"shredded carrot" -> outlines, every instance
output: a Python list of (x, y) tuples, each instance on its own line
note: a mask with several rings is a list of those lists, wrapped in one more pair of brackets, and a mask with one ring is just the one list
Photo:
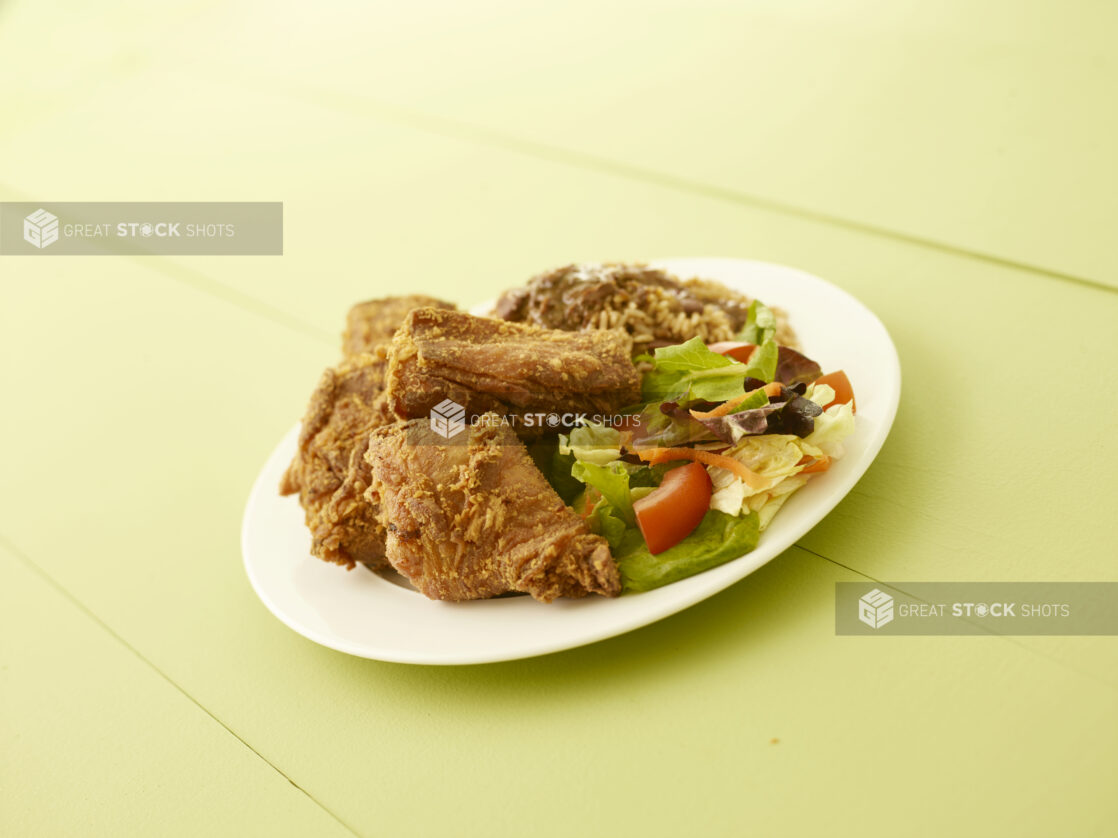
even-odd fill
[[(752, 390), (735, 397), (706, 412), (693, 410), (688, 411), (696, 419), (718, 418), (726, 415), (758, 391)], [(769, 398), (779, 395), (781, 391), (781, 384), (777, 382), (772, 382), (759, 389), (763, 390)]]
[(731, 471), (754, 490), (761, 490), (770, 486), (770, 481), (750, 470), (743, 464), (734, 458), (698, 449), (678, 447), (674, 448), (651, 448), (635, 451), (637, 456), (651, 465), (676, 460), (687, 460), (696, 461), (709, 466), (714, 466)]
[(806, 467), (800, 470), (800, 474), (820, 473), (828, 470), (831, 464), (831, 459), (828, 455), (817, 459), (805, 455), (797, 465), (807, 463)]
[(745, 392), (717, 406), (709, 411), (698, 411), (693, 409), (688, 412), (696, 419), (718, 418), (726, 415), (734, 408), (754, 394), (756, 390)]

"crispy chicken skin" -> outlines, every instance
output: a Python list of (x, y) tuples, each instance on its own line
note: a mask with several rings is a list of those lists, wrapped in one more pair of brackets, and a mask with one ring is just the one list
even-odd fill
[(558, 413), (612, 414), (640, 400), (640, 375), (631, 360), (632, 339), (619, 329), (576, 333), (541, 328), (431, 308), (419, 308), (410, 312), (390, 345), (386, 389), (390, 408), (402, 419), (422, 417), (446, 398), (462, 405), (471, 418), (491, 410), (501, 414)]
[(584, 521), (565, 505), (533, 463), (524, 446), (497, 414), (487, 413), (450, 443), (433, 433), (425, 419), (379, 428), (370, 435), (366, 459), (370, 467), (369, 500), (378, 504), (388, 531), (387, 556), (392, 566), (429, 598), (455, 601), (487, 598), (510, 592), (525, 592), (546, 603), (558, 597), (581, 597), (591, 592), (616, 597), (621, 588), (618, 570), (604, 539), (589, 532)]
[(344, 356), (349, 357), (360, 354), (374, 352), (376, 347), (389, 342), (410, 310), (421, 307), (455, 310), (455, 304), (422, 295), (408, 295), (372, 300), (356, 304), (348, 311), (342, 347)]
[(358, 561), (375, 568), (386, 565), (384, 550), (385, 532), (377, 517), (378, 510), (363, 497), (368, 486), (368, 466), (364, 459), (370, 433), (379, 426), (394, 421), (382, 392), (386, 363), (385, 359), (369, 354), (361, 354), (348, 359), (338, 366), (325, 371), (312, 397), (302, 424), (296, 456), (281, 481), (280, 494), (298, 493), (312, 537), (312, 553), (322, 559), (352, 568)]
[(387, 345), (409, 311), (418, 306), (454, 308), (453, 304), (425, 296), (413, 295), (372, 300), (355, 305), (348, 314), (343, 341), (344, 363), (325, 372), (311, 398), (302, 426), (297, 454), (280, 484), (281, 495), (298, 493), (312, 537), (312, 554), (352, 569), (359, 561), (374, 569), (388, 565), (384, 556), (385, 532), (377, 517), (378, 510), (365, 499), (369, 470), (364, 455), (372, 429), (396, 421), (383, 394)]

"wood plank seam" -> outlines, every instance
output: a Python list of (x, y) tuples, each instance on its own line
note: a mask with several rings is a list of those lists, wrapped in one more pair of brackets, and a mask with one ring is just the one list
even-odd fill
[[(330, 107), (348, 114), (369, 117), (443, 137), (501, 149), (538, 159), (629, 179), (790, 217), (829, 225), (879, 238), (884, 238), (994, 265), (1028, 272), (1044, 277), (1083, 285), (1110, 293), (1118, 293), (1118, 288), (1095, 279), (1062, 272), (927, 238), (798, 206), (793, 204), (660, 171), (593, 154), (530, 140), (457, 120), (412, 110), (367, 97), (320, 89), (293, 90), (285, 87), (279, 94), (321, 107)], [(271, 94), (275, 89), (265, 88)]]
[[(256, 749), (202, 704), (182, 686), (171, 678), (118, 633), (92, 610), (21, 550), (5, 534), (0, 533), (0, 548), (5, 549), (69, 600), (136, 656), (258, 756), (353, 834), (359, 834)], [(1028, 653), (1060, 666), (1117, 694), (1118, 686), (1100, 678), (1093, 673), (1073, 665), (1057, 657), (1027, 645), (1018, 638), (985, 629), (990, 636), (1014, 644)], [(876, 585), (887, 585), (884, 581), (796, 543), (789, 550), (796, 549), (857, 575)], [(895, 587), (898, 591), (919, 600), (919, 598), (900, 587)]]
[[(1111, 690), (1118, 693), (1118, 685), (1100, 678), (1093, 673), (1070, 664), (1057, 657), (1034, 648), (1023, 642), (1017, 636), (1001, 634), (987, 626), (978, 624), (968, 620), (988, 635), (1007, 641), (1030, 653), (1037, 655), (1051, 662), (1058, 664)], [(927, 601), (900, 586), (891, 584), (828, 557), (808, 548), (797, 542), (792, 549), (798, 549), (849, 571), (876, 585), (890, 588), (920, 602)]]
[[(128, 255), (123, 257), (138, 265), (154, 270), (175, 281), (227, 302), (242, 310), (293, 330), (305, 336), (334, 345), (338, 342), (340, 336), (318, 327), (258, 297), (240, 291), (201, 272), (161, 256)], [(30, 202), (36, 199), (0, 181), (0, 198), (20, 202)]]
[(13, 557), (83, 613), (112, 638), (135, 656), (138, 660), (149, 668), (287, 781), (295, 788), (352, 834), (360, 838), (360, 834), (281, 769), (268, 759), (192, 695), (181, 685), (164, 672), (116, 631), (88, 606), (19, 548), (6, 536), (0, 533), (0, 548)]

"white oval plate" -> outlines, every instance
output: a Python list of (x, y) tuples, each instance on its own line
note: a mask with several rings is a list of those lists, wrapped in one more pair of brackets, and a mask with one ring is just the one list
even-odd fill
[(786, 266), (744, 260), (703, 258), (656, 262), (679, 276), (712, 278), (787, 311), (805, 352), (828, 371), (845, 369), (857, 395), (856, 431), (845, 444), (846, 454), (828, 472), (811, 480), (784, 505), (751, 553), (705, 572), (652, 591), (609, 599), (595, 596), (543, 604), (524, 596), (462, 603), (432, 601), (360, 567), (350, 572), (310, 556), (310, 538), (296, 497), (279, 497), (276, 486), (295, 452), (298, 426), (288, 433), (267, 460), (250, 493), (243, 520), (242, 547), (248, 578), (264, 604), (285, 624), (316, 643), (350, 654), (378, 660), (425, 664), (469, 664), (525, 658), (583, 645), (633, 630), (680, 611), (730, 586), (787, 549), (824, 517), (848, 493), (876, 457), (892, 425), (900, 395), (900, 367), (896, 350), (882, 322), (858, 300), (823, 279)]

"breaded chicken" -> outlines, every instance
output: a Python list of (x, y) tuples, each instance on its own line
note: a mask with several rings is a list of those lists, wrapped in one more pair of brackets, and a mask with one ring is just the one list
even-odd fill
[(505, 415), (584, 413), (610, 415), (640, 401), (640, 376), (631, 359), (632, 339), (623, 331), (611, 330), (578, 333), (546, 329), (430, 308), (420, 308), (410, 312), (389, 347), (386, 391), (391, 409), (402, 419), (423, 417), (436, 405), (448, 399), (463, 407), (470, 418), (490, 410)]
[(368, 468), (364, 455), (370, 433), (376, 428), (394, 421), (382, 391), (387, 361), (371, 354), (361, 354), (348, 359), (337, 367), (326, 370), (312, 396), (301, 428), (297, 454), (281, 481), (280, 494), (298, 493), (312, 537), (312, 553), (322, 559), (352, 568), (358, 561), (374, 568), (384, 566), (385, 533), (377, 518), (378, 510), (363, 497), (368, 485)]
[(409, 311), (420, 305), (454, 309), (454, 305), (421, 294), (372, 300), (354, 306), (347, 315), (347, 326), (343, 339), (344, 363), (325, 372), (311, 398), (301, 429), (298, 452), (280, 484), (280, 494), (298, 493), (312, 537), (312, 553), (325, 560), (353, 568), (359, 561), (374, 569), (387, 565), (384, 556), (385, 531), (377, 521), (377, 509), (370, 506), (364, 495), (368, 485), (368, 466), (363, 457), (371, 430), (395, 420), (383, 394), (387, 345)]
[(592, 592), (615, 597), (621, 590), (619, 573), (605, 540), (589, 531), (584, 521), (564, 504), (534, 464), (524, 446), (497, 414), (489, 413), (450, 442), (432, 432), (426, 419), (379, 428), (371, 434), (366, 455), (370, 470), (369, 503), (378, 504), (388, 533), (387, 556), (392, 566), (429, 598), (454, 601), (488, 598), (508, 592), (525, 592), (546, 603), (559, 597), (580, 597)]
[(411, 309), (422, 307), (452, 310), (457, 309), (454, 304), (423, 295), (407, 295), (371, 300), (354, 305), (347, 314), (346, 327), (343, 337), (343, 354), (347, 357), (363, 353), (374, 353), (379, 345), (388, 343)]

